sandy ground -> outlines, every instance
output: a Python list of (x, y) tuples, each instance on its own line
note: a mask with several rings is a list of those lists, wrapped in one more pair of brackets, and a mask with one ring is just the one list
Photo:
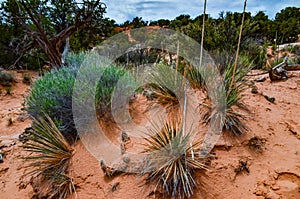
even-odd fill
[[(275, 102), (271, 103), (259, 94), (252, 94), (250, 89), (246, 90), (243, 100), (250, 110), (246, 123), (249, 129), (246, 135), (238, 139), (234, 139), (224, 136), (215, 147), (212, 152), (213, 156), (208, 171), (201, 171), (196, 173), (196, 180), (199, 185), (192, 198), (196, 199), (265, 199), (300, 199), (300, 87), (300, 72), (290, 72), (291, 77), (287, 81), (272, 82), (268, 79), (264, 82), (254, 82), (260, 92), (270, 97), (275, 97)], [(7, 199), (25, 199), (34, 198), (34, 190), (30, 182), (30, 178), (21, 178), (24, 173), (23, 163), (20, 157), (28, 155), (19, 147), (21, 143), (18, 139), (18, 135), (23, 132), (25, 128), (30, 126), (31, 122), (22, 108), (25, 96), (30, 86), (22, 83), (22, 74), (14, 72), (19, 81), (12, 87), (13, 95), (5, 95), (5, 90), (1, 87), (2, 93), (0, 97), (0, 149), (4, 156), (4, 162), (0, 164), (0, 198)], [(75, 146), (75, 152), (72, 162), (72, 174), (77, 190), (77, 198), (84, 199), (120, 198), (124, 199), (135, 198), (162, 198), (158, 193), (153, 193), (153, 186), (144, 185), (141, 177), (134, 175), (122, 175), (112, 178), (106, 178), (99, 165), (99, 161), (87, 151), (80, 140)], [(146, 100), (137, 100), (136, 108), (144, 109), (140, 103)], [(134, 116), (139, 123), (143, 123), (137, 112)], [(250, 139), (258, 147), (248, 147)], [(12, 118), (13, 124), (8, 126), (8, 120)], [(109, 127), (113, 131), (120, 131)], [(244, 167), (240, 166), (244, 163)]]

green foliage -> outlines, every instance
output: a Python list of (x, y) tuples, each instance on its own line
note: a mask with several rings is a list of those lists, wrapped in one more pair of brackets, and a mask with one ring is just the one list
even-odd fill
[(242, 119), (246, 119), (244, 115), (236, 111), (233, 107), (236, 106), (245, 110), (248, 108), (241, 103), (242, 96), (242, 92), (249, 87), (247, 85), (247, 79), (246, 81), (245, 76), (249, 71), (251, 66), (243, 64), (241, 65), (243, 66), (238, 67), (236, 71), (234, 81), (232, 87), (230, 87), (233, 75), (233, 70), (234, 66), (233, 65), (229, 65), (225, 70), (224, 76), (224, 80), (226, 95), (226, 103), (225, 128), (226, 130), (230, 130), (237, 136), (245, 133), (247, 129), (245, 125), (242, 121)]
[(58, 70), (53, 70), (45, 74), (42, 78), (38, 79), (32, 84), (31, 91), (30, 95), (26, 99), (26, 105), (28, 113), (35, 118), (48, 114), (58, 127), (67, 140), (71, 143), (75, 141), (77, 137), (77, 133), (75, 127), (72, 114), (72, 94), (75, 78), (77, 71), (77, 67), (65, 67)]
[[(77, 138), (77, 133), (73, 119), (72, 104), (73, 87), (74, 85), (77, 72), (84, 59), (86, 54), (82, 53), (80, 54), (69, 54), (66, 59), (69, 66), (57, 70), (53, 70), (47, 73), (41, 78), (35, 81), (32, 85), (30, 94), (26, 99), (26, 106), (29, 114), (35, 118), (45, 115), (44, 113), (48, 114), (58, 127), (67, 140), (71, 143), (75, 142)], [(123, 68), (112, 65), (102, 68), (92, 67), (88, 68), (90, 75), (100, 74), (97, 84), (95, 98), (96, 110), (99, 117), (103, 117), (106, 119), (111, 119), (111, 108), (112, 94), (117, 83), (120, 77), (124, 75), (126, 71)], [(92, 93), (92, 88), (87, 87), (83, 93)]]
[(45, 115), (44, 114), (44, 118), (34, 119), (33, 128), (28, 137), (28, 141), (21, 146), (26, 150), (32, 154), (24, 158), (29, 164), (27, 166), (29, 169), (28, 175), (40, 176), (44, 182), (47, 182), (51, 189), (48, 194), (50, 195), (49, 198), (56, 198), (63, 199), (75, 191), (74, 183), (68, 174), (69, 170), (70, 162), (73, 154), (73, 150), (64, 138), (59, 130), (49, 116)]
[(11, 87), (14, 82), (16, 82), (16, 80), (15, 76), (11, 73), (6, 72), (2, 71), (0, 71), (0, 85), (7, 87)]
[[(244, 56), (240, 56), (232, 87), (230, 85), (232, 80), (234, 68), (233, 61), (224, 59), (225, 63), (229, 63), (224, 70), (222, 74), (224, 81), (224, 87), (226, 94), (226, 105), (225, 114), (224, 129), (227, 131), (231, 131), (234, 135), (238, 136), (243, 134), (247, 131), (247, 127), (242, 121), (247, 118), (242, 113), (238, 112), (238, 108), (243, 110), (248, 111), (247, 107), (241, 102), (243, 95), (243, 91), (248, 88), (248, 83), (245, 75), (249, 72), (251, 68), (251, 64), (248, 59), (248, 58)], [(207, 123), (209, 119), (214, 117), (211, 105), (208, 105), (209, 111), (204, 115), (204, 119)]]
[[(7, 55), (8, 58), (3, 65), (7, 67), (24, 67), (37, 69), (37, 61), (43, 63), (48, 62), (52, 65), (59, 66), (61, 63), (61, 55), (67, 38), (71, 37), (71, 48), (76, 50), (81, 49), (86, 49), (103, 41), (104, 37), (109, 36), (114, 30), (114, 20), (103, 20), (103, 14), (105, 13), (106, 7), (102, 1), (90, 1), (78, 2), (74, 0), (57, 1), (25, 0), (27, 1), (8, 0), (1, 2), (0, 13), (1, 22), (0, 27), (0, 32), (4, 37), (0, 39), (0, 52), (0, 57)], [(75, 32), (77, 32), (77, 36), (73, 37)]]
[(101, 76), (97, 85), (95, 99), (96, 97), (96, 109), (98, 116), (99, 116), (104, 119), (112, 119), (111, 116), (111, 111), (112, 95), (115, 88), (119, 79), (125, 74), (126, 70), (120, 67), (114, 66), (116, 65), (110, 65), (112, 66), (105, 67), (103, 71), (101, 72)]
[(190, 139), (190, 133), (184, 134), (181, 123), (173, 122), (164, 124), (164, 125), (161, 129), (158, 125), (154, 125), (154, 128), (150, 130), (148, 137), (146, 138), (145, 151), (147, 154), (147, 161), (144, 172), (149, 174), (145, 182), (156, 182), (156, 188), (161, 188), (165, 196), (171, 196), (172, 198), (179, 197), (177, 198), (185, 197), (189, 198), (193, 193), (194, 188), (197, 186), (193, 175), (195, 170), (206, 168), (205, 163), (205, 157), (199, 156), (200, 148), (200, 142), (192, 142)]
[(193, 67), (188, 67), (187, 72), (187, 77), (191, 85), (194, 89), (206, 89), (205, 86), (205, 82), (203, 77), (201, 73), (201, 70), (204, 68), (196, 69), (198, 68), (191, 66)]
[(6, 93), (6, 95), (11, 95), (12, 93), (12, 88), (10, 87), (5, 87)]
[(276, 14), (275, 19), (276, 28), (279, 34), (278, 33), (279, 39), (277, 40), (281, 43), (283, 43), (296, 42), (298, 38), (298, 35), (300, 31), (300, 8), (298, 7), (285, 7), (287, 8), (281, 10), (280, 12)]
[(30, 74), (26, 73), (24, 73), (23, 76), (23, 83), (27, 84), (31, 84), (31, 78)]
[(151, 72), (150, 76), (151, 84), (149, 84), (147, 89), (149, 89), (153, 96), (155, 96), (157, 102), (162, 105), (166, 106), (167, 108), (171, 108), (175, 107), (179, 105), (179, 100), (184, 96), (183, 91), (183, 80), (182, 76), (176, 73), (170, 66), (162, 64), (159, 64), (155, 66)]
[(183, 14), (177, 17), (173, 20), (170, 23), (170, 28), (171, 28), (175, 30), (183, 30), (181, 29), (188, 25), (191, 20), (190, 15), (185, 15)]

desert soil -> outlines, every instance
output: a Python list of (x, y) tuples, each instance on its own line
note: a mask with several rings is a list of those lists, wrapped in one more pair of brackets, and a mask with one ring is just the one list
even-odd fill
[[(249, 129), (247, 134), (237, 139), (229, 136), (223, 136), (212, 151), (213, 156), (208, 171), (200, 171), (196, 173), (196, 180), (199, 185), (192, 198), (197, 199), (287, 199), (300, 199), (300, 90), (300, 72), (289, 72), (290, 77), (286, 81), (272, 82), (268, 79), (263, 82), (255, 82), (259, 92), (276, 99), (274, 103), (268, 102), (262, 94), (251, 94), (251, 88), (245, 91), (243, 100), (251, 112), (247, 114), (246, 123)], [(30, 177), (24, 178), (25, 169), (22, 157), (28, 155), (21, 147), (19, 136), (25, 128), (31, 126), (31, 121), (23, 109), (24, 97), (28, 94), (29, 85), (22, 83), (22, 72), (14, 72), (18, 81), (12, 88), (12, 95), (5, 95), (5, 89), (1, 86), (0, 103), (0, 149), (3, 156), (3, 163), (0, 163), (0, 198), (7, 199), (32, 199), (36, 191), (32, 185)], [(142, 177), (135, 175), (120, 175), (113, 178), (107, 178), (101, 169), (98, 160), (88, 152), (82, 142), (78, 141), (74, 147), (75, 153), (72, 162), (72, 174), (77, 189), (77, 198), (85, 199), (119, 198), (123, 199), (136, 198), (161, 198), (159, 193), (153, 193), (153, 186), (144, 185)], [(135, 102), (137, 109), (143, 110), (145, 101), (141, 99)], [(37, 77), (37, 73), (31, 73), (32, 77)], [(12, 125), (8, 124), (11, 117)], [(253, 145), (248, 145), (250, 140)], [(136, 113), (135, 117), (141, 115)]]

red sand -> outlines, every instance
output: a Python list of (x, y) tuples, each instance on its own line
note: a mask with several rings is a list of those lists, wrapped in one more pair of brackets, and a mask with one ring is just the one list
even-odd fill
[[(243, 101), (251, 111), (246, 122), (249, 130), (246, 135), (238, 139), (230, 139), (226, 136), (217, 144), (212, 152), (215, 156), (212, 160), (208, 171), (197, 172), (196, 177), (199, 186), (192, 198), (203, 199), (241, 199), (296, 199), (300, 198), (300, 91), (300, 72), (291, 72), (292, 77), (285, 81), (271, 83), (269, 79), (261, 83), (256, 83), (258, 91), (270, 97), (275, 97), (275, 103), (268, 102), (262, 95), (252, 94), (250, 88), (245, 92)], [(23, 162), (19, 158), (27, 154), (19, 146), (18, 135), (32, 123), (27, 117), (23, 123), (19, 117), (25, 114), (21, 109), (25, 94), (30, 87), (22, 82), (22, 74), (15, 72), (19, 82), (12, 87), (13, 95), (4, 97), (5, 91), (2, 87), (2, 93), (0, 99), (0, 147), (4, 157), (4, 162), (0, 164), (0, 198), (7, 199), (28, 199), (33, 197), (34, 191), (29, 179), (20, 178), (24, 173)], [(75, 146), (75, 154), (72, 161), (72, 175), (77, 188), (77, 197), (82, 199), (91, 198), (120, 198), (124, 199), (135, 198), (161, 198), (158, 193), (154, 197), (153, 186), (144, 185), (141, 177), (134, 175), (122, 175), (108, 179), (99, 167), (99, 163), (84, 147), (80, 140)], [(262, 152), (256, 152), (248, 147), (248, 140), (256, 136), (263, 141)], [(242, 171), (238, 175), (235, 171), (239, 165), (239, 161), (247, 162), (250, 172)], [(143, 122), (142, 114), (138, 112), (132, 117), (139, 123)], [(8, 126), (8, 118), (13, 118), (13, 124)], [(136, 104), (136, 108), (143, 109), (142, 104)]]

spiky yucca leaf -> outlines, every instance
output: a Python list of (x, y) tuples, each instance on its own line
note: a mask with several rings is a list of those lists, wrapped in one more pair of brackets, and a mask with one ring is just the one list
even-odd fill
[(205, 81), (202, 75), (200, 70), (202, 69), (203, 71), (202, 67), (199, 71), (197, 68), (193, 67), (189, 67), (187, 70), (187, 76), (189, 81), (191, 85), (194, 89), (206, 89), (205, 86)]
[(244, 107), (240, 101), (242, 97), (241, 95), (244, 90), (247, 89), (247, 80), (245, 79), (245, 75), (250, 71), (250, 67), (246, 66), (247, 67), (240, 67), (236, 70), (235, 75), (234, 83), (230, 89), (230, 83), (231, 83), (234, 70), (233, 71), (234, 67), (233, 65), (228, 65), (224, 73), (224, 84), (226, 92), (226, 97), (227, 107), (231, 107), (235, 105), (240, 107), (243, 108), (245, 108)]
[(148, 137), (146, 138), (145, 151), (147, 154), (147, 164), (144, 172), (149, 174), (145, 181), (150, 182), (157, 182), (156, 187), (162, 188), (164, 193), (166, 196), (171, 195), (172, 198), (189, 197), (191, 196), (196, 185), (193, 174), (196, 169), (206, 169), (205, 161), (205, 157), (199, 156), (200, 148), (200, 142), (190, 143), (190, 133), (184, 135), (183, 132), (182, 125), (174, 122), (167, 123), (160, 129), (156, 124), (150, 132)]
[(52, 120), (48, 115), (43, 116), (38, 119), (34, 119), (33, 127), (33, 131), (31, 131), (27, 141), (22, 147), (27, 151), (33, 153), (24, 159), (30, 163), (25, 167), (30, 169), (27, 175), (33, 175), (40, 176), (49, 182), (51, 187), (54, 191), (52, 195), (56, 198), (63, 198), (74, 191), (74, 186), (72, 180), (68, 176), (69, 165), (73, 150), (67, 142)]
[(241, 135), (245, 133), (247, 129), (246, 125), (241, 121), (246, 117), (242, 114), (233, 109), (233, 106), (236, 106), (240, 108), (248, 111), (247, 107), (243, 104), (241, 102), (242, 96), (242, 92), (248, 88), (247, 84), (247, 80), (245, 79), (245, 75), (250, 71), (250, 67), (248, 66), (240, 66), (235, 72), (234, 80), (232, 86), (230, 87), (232, 80), (234, 70), (234, 66), (233, 65), (229, 65), (225, 70), (224, 78), (225, 78), (226, 103), (225, 128), (227, 130), (231, 130), (236, 136)]
[[(245, 76), (251, 68), (247, 66), (237, 68), (235, 76), (234, 83), (230, 88), (230, 86), (232, 79), (232, 74), (234, 71), (233, 69), (234, 65), (228, 65), (225, 69), (223, 76), (224, 80), (224, 87), (226, 94), (226, 101), (225, 116), (224, 129), (232, 131), (234, 135), (238, 136), (244, 134), (247, 130), (247, 128), (243, 121), (247, 117), (238, 111), (233, 107), (237, 107), (244, 110), (248, 111), (247, 107), (241, 102), (242, 96), (243, 91), (248, 88), (248, 84), (246, 78), (245, 80)], [(212, 109), (211, 105), (207, 105), (209, 109), (204, 116), (204, 120), (207, 122), (212, 118), (214, 113)]]
[(150, 82), (153, 82), (152, 83), (148, 85), (148, 86), (155, 97), (156, 98), (158, 103), (167, 107), (167, 108), (174, 107), (179, 105), (179, 99), (181, 99), (184, 94), (183, 89), (183, 80), (182, 76), (178, 75), (175, 71), (168, 66), (163, 64), (158, 64), (153, 70), (150, 75)]
[(53, 190), (51, 196), (50, 194), (49, 198), (55, 198), (64, 199), (68, 197), (71, 193), (75, 192), (75, 188), (73, 180), (67, 175), (59, 173), (54, 177), (54, 178), (52, 186), (53, 186)]

